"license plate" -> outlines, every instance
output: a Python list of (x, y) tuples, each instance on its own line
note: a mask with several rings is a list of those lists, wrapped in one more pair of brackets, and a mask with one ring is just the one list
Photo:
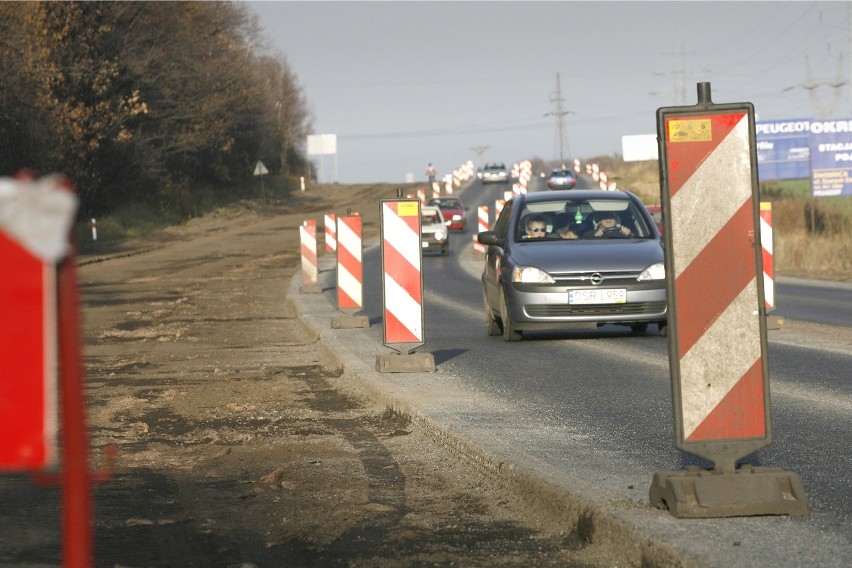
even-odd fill
[(626, 303), (626, 289), (586, 289), (582, 290), (568, 290), (568, 303), (573, 305), (580, 304), (615, 304)]

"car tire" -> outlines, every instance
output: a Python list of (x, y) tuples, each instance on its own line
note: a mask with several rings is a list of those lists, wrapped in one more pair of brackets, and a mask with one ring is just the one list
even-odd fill
[(648, 327), (648, 323), (635, 323), (631, 325), (631, 330), (635, 333), (639, 334), (640, 333), (644, 333), (646, 332)]
[(502, 327), (500, 321), (498, 321), (488, 304), (487, 298), (483, 290), (483, 295), (486, 323), (486, 334), (493, 337), (502, 335)]
[(507, 302), (505, 296), (501, 294), (501, 318), (503, 338), (507, 342), (517, 342), (522, 340), (522, 334), (519, 330), (515, 330), (510, 317)]

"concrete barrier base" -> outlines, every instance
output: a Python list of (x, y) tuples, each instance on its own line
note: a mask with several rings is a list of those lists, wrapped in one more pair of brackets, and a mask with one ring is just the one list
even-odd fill
[(377, 355), (376, 360), (376, 370), (381, 373), (422, 372), (434, 372), (436, 369), (434, 360), (434, 356), (430, 353), (419, 353), (413, 352), (408, 354), (394, 353), (386, 355)]
[(798, 475), (776, 467), (755, 467), (743, 465), (732, 473), (723, 473), (694, 467), (674, 472), (656, 472), (649, 492), (651, 505), (660, 509), (668, 509), (673, 516), (680, 518), (701, 518), (770, 515), (808, 515), (809, 511), (807, 498)]
[(331, 329), (353, 329), (368, 328), (370, 327), (369, 318), (364, 315), (356, 315), (344, 314), (334, 318), (331, 322)]

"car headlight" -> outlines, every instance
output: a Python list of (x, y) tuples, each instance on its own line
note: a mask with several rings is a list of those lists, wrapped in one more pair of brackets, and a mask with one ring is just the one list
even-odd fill
[(462, 216), (458, 214), (454, 214), (452, 217), (453, 222), (454, 221), (458, 221), (462, 219)]
[(435, 231), (434, 233), (434, 237), (436, 241), (440, 241), (444, 240), (446, 236), (444, 232), (440, 231)]
[(648, 267), (641, 273), (637, 279), (639, 281), (661, 280), (665, 278), (665, 263), (659, 262)]
[(516, 283), (542, 283), (549, 284), (556, 283), (552, 276), (548, 273), (535, 267), (523, 266), (518, 266), (513, 269), (512, 276), (512, 281)]

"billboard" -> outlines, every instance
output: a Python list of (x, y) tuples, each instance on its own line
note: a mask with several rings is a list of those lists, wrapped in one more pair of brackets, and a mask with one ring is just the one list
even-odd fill
[(810, 176), (809, 149), (810, 127), (810, 119), (786, 119), (774, 121), (759, 121), (755, 122), (756, 136), (756, 147), (758, 159), (758, 174), (760, 180), (806, 179)]
[(812, 120), (810, 130), (810, 157), (812, 190), (813, 196), (818, 197), (852, 195), (852, 119), (839, 119), (837, 120)]
[(307, 135), (307, 151), (308, 155), (332, 155), (337, 153), (337, 136), (334, 134), (323, 134), (319, 135)]

